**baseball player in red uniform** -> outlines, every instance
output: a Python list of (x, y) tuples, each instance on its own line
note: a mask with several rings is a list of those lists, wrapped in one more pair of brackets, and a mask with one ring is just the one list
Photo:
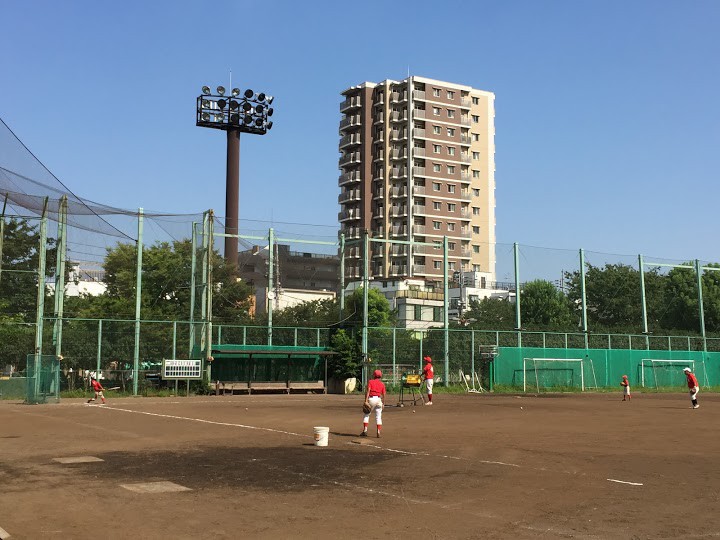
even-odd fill
[(88, 400), (87, 403), (90, 403), (94, 401), (99, 397), (102, 399), (102, 403), (104, 404), (106, 403), (105, 398), (103, 393), (104, 389), (102, 385), (95, 378), (91, 378), (91, 386), (94, 393), (94, 397)]
[(697, 395), (699, 391), (699, 385), (696, 376), (694, 375), (689, 367), (682, 369), (686, 376), (689, 390), (690, 396), (692, 403), (693, 409), (700, 408), (697, 400)]
[(623, 388), (623, 400), (621, 401), (627, 401), (631, 400), (631, 394), (629, 381), (627, 375), (623, 375), (622, 380), (620, 384)]
[(428, 396), (428, 400), (424, 405), (432, 405), (432, 398), (434, 378), (434, 370), (432, 364), (432, 360), (430, 356), (424, 356), (425, 365), (423, 369), (422, 377), (425, 382)]
[(382, 418), (382, 411), (386, 393), (386, 389), (384, 384), (381, 380), (382, 374), (381, 370), (375, 370), (373, 374), (374, 378), (368, 382), (364, 400), (369, 404), (371, 408), (370, 412), (364, 414), (363, 423), (363, 430), (360, 436), (367, 437), (367, 433), (370, 414), (374, 409), (377, 428), (377, 438), (381, 438)]

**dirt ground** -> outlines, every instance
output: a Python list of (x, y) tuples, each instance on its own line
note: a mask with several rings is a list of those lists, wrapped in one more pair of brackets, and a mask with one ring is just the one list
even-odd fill
[[(692, 410), (686, 394), (636, 395), (630, 404), (621, 402), (618, 395), (505, 396), (501, 395), (436, 395), (433, 407), (385, 407), (383, 438), (360, 439), (362, 398), (356, 396), (266, 395), (223, 397), (110, 399), (105, 407), (67, 399), (60, 404), (32, 406), (0, 401), (0, 539), (4, 528), (11, 539), (174, 538), (515, 538), (699, 538), (719, 536), (718, 494), (720, 490), (720, 395), (700, 395), (701, 409)], [(158, 480), (172, 482), (190, 490), (165, 493), (138, 493), (121, 486)], [(313, 426), (330, 426), (330, 446), (323, 448), (313, 446)], [(93, 456), (103, 461), (62, 465), (53, 458)]]

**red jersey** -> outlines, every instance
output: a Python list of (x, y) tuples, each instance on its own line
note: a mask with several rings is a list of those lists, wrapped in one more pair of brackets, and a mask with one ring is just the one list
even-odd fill
[(620, 384), (622, 385), (620, 386), (629, 386), (629, 382), (627, 378), (623, 378)]
[(686, 373), (687, 380), (688, 386), (688, 388), (692, 389), (692, 388), (700, 386), (699, 385), (696, 377), (693, 373), (687, 372)]
[(425, 379), (434, 379), (434, 370), (432, 364), (428, 363), (427, 363), (423, 369), (423, 375)]
[(368, 387), (369, 393), (368, 397), (382, 397), (386, 391), (384, 383), (379, 379), (373, 379), (368, 382)]
[(96, 392), (102, 391), (103, 389), (102, 385), (97, 381), (95, 380), (94, 379), (91, 383), (93, 390)]

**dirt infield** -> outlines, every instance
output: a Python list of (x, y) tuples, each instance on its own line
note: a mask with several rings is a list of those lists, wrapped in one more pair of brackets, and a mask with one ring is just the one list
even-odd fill
[[(696, 538), (719, 536), (720, 448), (720, 396), (700, 394), (701, 409), (692, 410), (687, 394), (636, 395), (631, 403), (622, 403), (618, 395), (567, 395), (548, 397), (469, 395), (437, 395), (433, 407), (385, 407), (383, 439), (357, 439), (361, 426), (361, 398), (340, 396), (256, 396), (110, 400), (105, 408), (67, 399), (58, 405), (32, 406), (0, 401), (0, 539), (3, 529), (14, 539), (59, 538), (399, 538)], [(312, 427), (331, 426), (330, 444), (326, 449), (313, 446)], [(190, 490), (174, 492), (143, 492), (168, 485), (135, 486), (146, 482), (170, 482)], [(83, 457), (103, 460), (62, 464), (53, 459)]]

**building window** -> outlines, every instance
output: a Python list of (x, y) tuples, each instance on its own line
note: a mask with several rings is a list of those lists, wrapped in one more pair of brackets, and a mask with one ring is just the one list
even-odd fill
[(448, 173), (450, 174), (454, 174), (455, 172), (455, 166), (453, 165), (448, 165), (447, 168)]
[(475, 160), (479, 160), (480, 158), (480, 152), (473, 151), (472, 154), (472, 159)]
[(450, 184), (446, 187), (448, 187), (448, 192), (451, 193), (455, 193), (455, 190), (456, 186), (454, 184)]
[(479, 98), (477, 97), (472, 97), (472, 104), (475, 105), (479, 105)]
[(438, 307), (433, 307), (433, 321), (436, 322), (442, 322), (442, 308)]
[(434, 262), (433, 260), (433, 268), (437, 270), (442, 268), (442, 261), (435, 260)]
[(437, 250), (441, 250), (442, 248), (442, 242), (440, 241), (433, 241), (434, 245), (434, 249)]
[(480, 234), (480, 227), (478, 226), (473, 226), (472, 229), (473, 234)]
[(433, 115), (438, 116), (440, 116), (441, 110), (439, 107), (433, 107)]
[(448, 265), (448, 267), (450, 271), (454, 271), (456, 268), (456, 263), (454, 262), (449, 262)]
[(418, 321), (422, 320), (422, 306), (420, 305), (415, 305), (414, 308), (414, 320)]
[(433, 152), (437, 154), (439, 154), (441, 151), (441, 145), (433, 144)]
[(451, 251), (455, 250), (456, 246), (456, 243), (454, 242), (448, 242), (448, 249)]
[(439, 202), (433, 202), (433, 209), (438, 211), (441, 210), (441, 203)]
[(441, 134), (441, 127), (439, 126), (433, 126), (433, 133), (438, 135)]
[(451, 100), (455, 98), (454, 97), (455, 92), (453, 91), (447, 91), (447, 99)]
[(432, 185), (433, 191), (437, 191), (437, 192), (441, 191), (441, 184), (438, 182), (433, 182)]
[(455, 223), (451, 222), (449, 222), (448, 221), (447, 226), (448, 231), (454, 231), (455, 229)]
[(479, 142), (480, 138), (479, 134), (475, 133), (473, 133), (472, 136), (472, 140), (475, 142)]
[(478, 170), (473, 170), (472, 173), (472, 177), (475, 178), (480, 178), (480, 171)]
[(448, 147), (448, 155), (453, 156), (455, 155), (455, 147)]
[(479, 119), (480, 119), (479, 115), (472, 115), (472, 122), (475, 123), (479, 123)]
[(479, 197), (480, 195), (480, 189), (474, 188), (472, 189), (473, 195), (474, 196)]
[(472, 245), (473, 253), (477, 253), (476, 254), (480, 252), (479, 247), (478, 245)]
[(455, 128), (447, 128), (447, 136), (452, 137), (456, 136), (455, 135)]
[(440, 230), (441, 228), (441, 222), (437, 221), (433, 221), (433, 229), (436, 230)]
[(433, 171), (438, 173), (441, 172), (441, 165), (439, 164), (433, 164)]
[(448, 108), (447, 113), (448, 118), (454, 118), (455, 116), (455, 110), (451, 109), (449, 109)]
[(478, 207), (473, 207), (472, 211), (474, 216), (480, 215), (480, 208)]
[(453, 214), (456, 210), (456, 203), (449, 203), (447, 204), (448, 210), (448, 212), (453, 212)]
[(433, 96), (436, 97), (440, 97), (441, 95), (441, 89), (437, 88), (433, 88)]

